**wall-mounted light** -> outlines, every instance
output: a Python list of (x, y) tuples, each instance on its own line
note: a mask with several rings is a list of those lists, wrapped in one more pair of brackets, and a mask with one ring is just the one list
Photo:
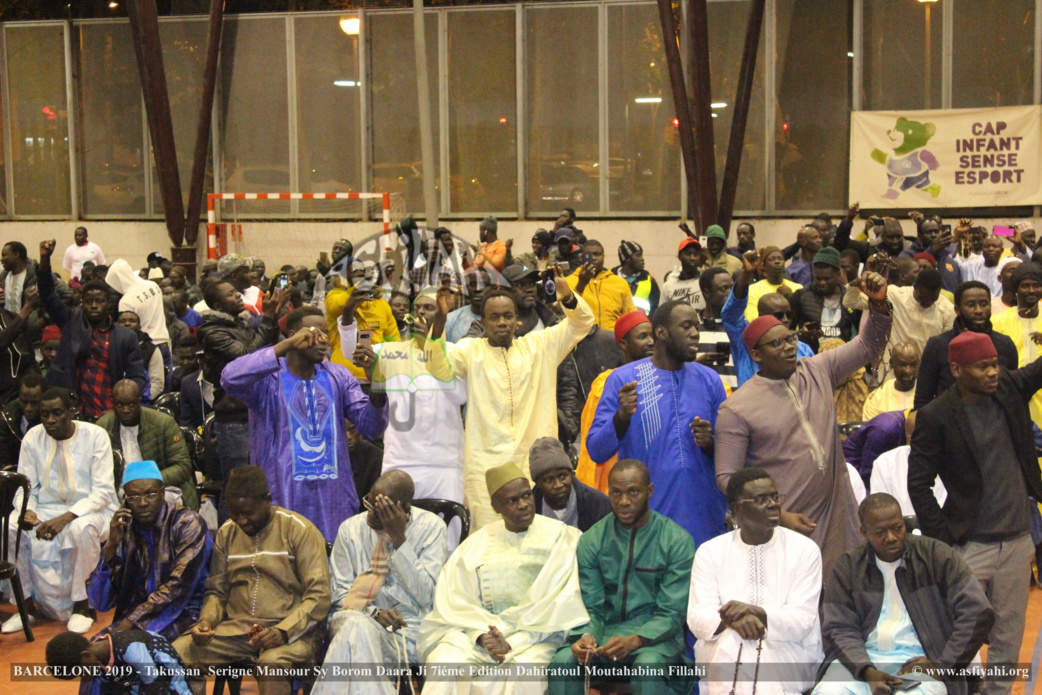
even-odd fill
[(640, 97), (635, 99), (635, 103), (662, 103), (662, 97)]
[(339, 23), (342, 30), (345, 34), (352, 35), (358, 35), (360, 32), (360, 19), (357, 17), (345, 17), (340, 19)]
[(728, 107), (726, 102), (713, 102), (715, 103), (711, 103), (711, 108), (714, 109), (720, 109)]
[(351, 80), (334, 80), (334, 86), (343, 87), (360, 87), (362, 82), (358, 81), (358, 82)]

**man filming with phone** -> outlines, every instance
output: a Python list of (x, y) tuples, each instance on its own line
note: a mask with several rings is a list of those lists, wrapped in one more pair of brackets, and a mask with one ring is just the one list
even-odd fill
[(585, 288), (582, 292), (583, 298), (593, 311), (597, 325), (607, 330), (613, 330), (619, 317), (637, 309), (628, 282), (604, 267), (604, 249), (602, 244), (595, 240), (589, 240), (583, 245), (582, 266), (567, 277), (567, 282), (572, 291), (576, 292), (581, 280), (585, 280)]

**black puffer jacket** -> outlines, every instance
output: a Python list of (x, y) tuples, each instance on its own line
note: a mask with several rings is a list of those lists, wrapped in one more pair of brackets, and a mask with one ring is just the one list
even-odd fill
[(214, 406), (215, 420), (221, 422), (247, 422), (249, 413), (245, 404), (226, 395), (219, 382), (224, 367), (232, 361), (274, 343), (278, 336), (278, 327), (273, 319), (263, 315), (258, 329), (251, 328), (245, 319), (217, 311), (203, 312), (203, 321), (198, 330), (198, 338), (204, 352), (202, 367), (206, 379), (214, 385)]

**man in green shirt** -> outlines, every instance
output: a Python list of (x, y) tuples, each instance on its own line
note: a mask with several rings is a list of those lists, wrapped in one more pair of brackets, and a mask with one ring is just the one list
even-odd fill
[(586, 531), (579, 541), (577, 556), (582, 594), (591, 622), (575, 629), (551, 661), (548, 675), (549, 695), (565, 695), (584, 692), (584, 671), (578, 665), (594, 665), (602, 672), (615, 670), (609, 680), (625, 680), (628, 669), (643, 672), (630, 678), (633, 694), (689, 693), (694, 680), (683, 675), (685, 641), (683, 627), (686, 618), (694, 544), (690, 535), (672, 520), (648, 508), (654, 489), (646, 464), (632, 458), (617, 462), (609, 475), (609, 496), (613, 512)]

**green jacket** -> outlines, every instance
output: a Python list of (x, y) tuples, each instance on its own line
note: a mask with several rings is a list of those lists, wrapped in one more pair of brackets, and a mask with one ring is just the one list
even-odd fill
[[(199, 510), (199, 498), (196, 490), (193, 467), (187, 446), (182, 432), (176, 421), (170, 416), (150, 408), (142, 407), (141, 411), (138, 440), (143, 460), (152, 460), (156, 462), (163, 476), (164, 485), (180, 488), (182, 492), (182, 506), (194, 510)], [(118, 422), (113, 411), (108, 411), (97, 420), (96, 425), (106, 430), (110, 437), (112, 449), (122, 451)]]
[(608, 515), (584, 533), (578, 543), (577, 558), (583, 600), (590, 617), (589, 624), (573, 630), (569, 641), (575, 641), (584, 633), (589, 633), (602, 645), (612, 636), (638, 635), (646, 641), (642, 650), (653, 650), (667, 656), (683, 653), (685, 648), (684, 626), (686, 621), (691, 573), (695, 549), (691, 535), (664, 515), (651, 511), (648, 523), (640, 529), (628, 530), (618, 525), (613, 515)]

